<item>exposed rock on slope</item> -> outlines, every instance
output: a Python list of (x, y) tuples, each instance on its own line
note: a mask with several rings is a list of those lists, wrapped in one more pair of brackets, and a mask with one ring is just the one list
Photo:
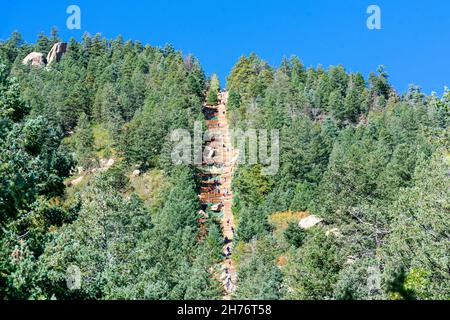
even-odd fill
[(47, 64), (47, 60), (44, 55), (44, 54), (37, 52), (32, 52), (25, 57), (22, 63), (27, 66), (30, 62), (32, 66), (44, 66)]
[(54, 61), (59, 62), (64, 53), (66, 53), (67, 49), (67, 43), (57, 42), (59, 43), (54, 44), (47, 56), (48, 65), (49, 65)]
[(313, 215), (309, 216), (300, 220), (299, 224), (300, 228), (305, 229), (309, 229), (323, 222), (323, 219)]
[(45, 54), (38, 52), (33, 52), (26, 56), (22, 63), (27, 66), (30, 62), (32, 66), (38, 66), (43, 67), (49, 65), (54, 61), (59, 62), (64, 53), (66, 53), (67, 49), (67, 43), (57, 42), (59, 43), (54, 44), (52, 48), (48, 54), (46, 59)]

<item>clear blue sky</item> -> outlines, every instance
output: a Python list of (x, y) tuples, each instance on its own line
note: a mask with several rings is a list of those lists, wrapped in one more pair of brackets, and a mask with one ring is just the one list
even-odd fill
[[(273, 65), (278, 65), (283, 56), (298, 55), (307, 66), (343, 64), (348, 71), (360, 71), (366, 76), (381, 64), (385, 65), (395, 87), (403, 93), (411, 83), (421, 86), (426, 93), (436, 91), (440, 96), (445, 85), (450, 86), (450, 1), (446, 0), (342, 0), (338, 1), (332, 0), (225, 0), (221, 1), (193, 0), (102, 1), (88, 0), (22, 1), (0, 0), (0, 39), (6, 39), (14, 29), (20, 31), (28, 42), (34, 42), (39, 31), (49, 33), (52, 26), (58, 26), (62, 39), (67, 40), (72, 36), (79, 39), (84, 32), (99, 33), (108, 38), (114, 38), (121, 33), (127, 39), (132, 39), (159, 46), (170, 43), (185, 53), (191, 53), (197, 56), (208, 74), (215, 72), (224, 80), (239, 57), (253, 51)], [(66, 8), (71, 4), (79, 5), (82, 12), (82, 28), (79, 32), (66, 29)], [(382, 11), (382, 30), (368, 30), (366, 8), (372, 4), (378, 5)]]

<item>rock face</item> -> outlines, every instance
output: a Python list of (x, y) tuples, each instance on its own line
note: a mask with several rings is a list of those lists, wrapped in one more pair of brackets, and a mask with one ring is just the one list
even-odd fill
[(140, 170), (135, 170), (134, 172), (133, 170), (132, 177), (134, 178), (139, 177), (141, 173)]
[(115, 160), (113, 159), (108, 159), (110, 160), (104, 159), (100, 159), (100, 168), (96, 169), (92, 169), (91, 172), (94, 173), (98, 171), (103, 172), (107, 171), (108, 170), (115, 164)]
[(33, 52), (26, 56), (22, 63), (27, 66), (30, 62), (32, 66), (39, 66), (43, 67), (50, 64), (54, 61), (59, 62), (64, 53), (66, 53), (67, 49), (67, 43), (57, 42), (59, 43), (54, 44), (52, 48), (48, 54), (46, 59), (45, 55), (39, 52)]
[(324, 220), (314, 215), (312, 215), (305, 218), (301, 219), (299, 223), (299, 227), (306, 230), (311, 228), (319, 224)]
[(57, 42), (59, 43), (54, 44), (47, 56), (48, 65), (49, 65), (54, 61), (59, 62), (64, 53), (66, 53), (67, 49), (67, 43)]
[(80, 176), (80, 177), (72, 181), (68, 184), (69, 187), (78, 185), (79, 184), (83, 181), (84, 177), (85, 176)]
[(44, 55), (44, 54), (37, 52), (32, 52), (25, 57), (22, 63), (27, 66), (30, 62), (32, 66), (44, 66), (47, 64), (47, 60)]

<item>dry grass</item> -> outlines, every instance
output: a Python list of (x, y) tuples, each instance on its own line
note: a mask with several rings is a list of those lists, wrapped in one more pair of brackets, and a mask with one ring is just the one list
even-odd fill
[(287, 211), (285, 212), (278, 212), (271, 215), (270, 215), (268, 220), (270, 225), (273, 227), (276, 234), (282, 233), (288, 226), (291, 222), (295, 222), (297, 223), (302, 219), (310, 215), (309, 214), (308, 212), (297, 212)]
[(152, 202), (156, 195), (158, 191), (164, 184), (166, 180), (162, 171), (158, 170), (154, 170), (146, 173), (141, 176), (135, 177), (130, 179), (132, 187), (137, 194), (148, 204)]
[(280, 256), (278, 259), (277, 264), (279, 267), (283, 267), (287, 265), (288, 261), (286, 257), (283, 255), (284, 256)]

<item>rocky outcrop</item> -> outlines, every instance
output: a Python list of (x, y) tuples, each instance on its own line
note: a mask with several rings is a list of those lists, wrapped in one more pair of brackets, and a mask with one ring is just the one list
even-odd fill
[(33, 66), (37, 66), (44, 67), (51, 64), (53, 61), (59, 62), (62, 56), (66, 53), (67, 49), (67, 43), (57, 42), (59, 43), (54, 44), (52, 48), (48, 54), (46, 59), (45, 54), (38, 52), (33, 52), (25, 57), (22, 63), (25, 65), (31, 64)]
[(69, 182), (67, 185), (69, 187), (75, 186), (79, 184), (83, 181), (84, 177), (85, 176), (80, 176), (80, 177)]
[(27, 65), (31, 63), (32, 66), (46, 66), (47, 62), (47, 60), (44, 55), (44, 54), (37, 52), (32, 52), (25, 57), (22, 63), (25, 65)]
[(136, 178), (140, 176), (141, 175), (141, 171), (139, 170), (134, 170), (132, 174), (132, 178)]
[(100, 172), (104, 172), (109, 170), (115, 163), (115, 160), (113, 159), (108, 159), (110, 160), (104, 159), (100, 159), (100, 168), (92, 169), (91, 172), (94, 173), (98, 171)]
[(47, 61), (49, 66), (53, 61), (59, 62), (64, 53), (66, 53), (67, 49), (67, 43), (59, 42), (55, 44), (54, 44), (47, 56)]
[(299, 227), (306, 230), (311, 228), (323, 222), (323, 219), (313, 215), (311, 215), (307, 217), (300, 220), (299, 225)]

